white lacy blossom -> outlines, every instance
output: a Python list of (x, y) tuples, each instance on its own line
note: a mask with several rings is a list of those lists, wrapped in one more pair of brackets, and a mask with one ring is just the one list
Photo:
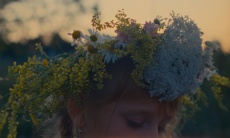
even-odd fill
[(201, 48), (202, 41), (201, 36), (201, 32), (194, 22), (187, 17), (184, 17), (172, 14), (173, 22), (167, 26), (165, 31), (162, 36), (163, 40), (162, 44), (159, 48), (155, 54), (154, 59), (155, 62), (154, 65), (150, 65), (143, 74), (144, 79), (148, 84), (148, 89), (151, 96), (155, 96), (160, 98), (159, 101), (171, 101), (187, 93), (195, 91), (199, 85), (197, 79), (198, 73), (202, 70), (203, 66), (202, 55), (202, 46)]

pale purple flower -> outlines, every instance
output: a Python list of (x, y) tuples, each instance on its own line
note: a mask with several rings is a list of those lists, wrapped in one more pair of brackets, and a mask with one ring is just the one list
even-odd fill
[(130, 25), (131, 26), (136, 26), (136, 21), (132, 21)]
[(154, 37), (158, 36), (157, 32), (159, 27), (159, 25), (151, 22), (150, 20), (149, 22), (147, 22), (145, 23), (143, 28), (146, 33), (152, 35), (150, 36)]
[(117, 37), (118, 41), (124, 43), (128, 43), (131, 39), (131, 38), (128, 34), (123, 32), (119, 30), (115, 30), (115, 33), (117, 33)]

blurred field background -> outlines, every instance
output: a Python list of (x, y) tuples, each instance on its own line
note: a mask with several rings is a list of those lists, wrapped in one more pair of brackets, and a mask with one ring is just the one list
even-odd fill
[[(215, 40), (219, 41), (221, 45), (221, 49), (214, 54), (215, 58), (215, 64), (220, 74), (230, 78), (230, 8), (230, 0), (211, 0), (207, 1), (193, 0), (148, 0), (144, 1), (138, 0), (118, 0), (114, 1), (110, 0), (0, 0), (0, 95), (6, 96), (0, 102), (0, 108), (7, 99), (8, 89), (12, 86), (13, 82), (7, 77), (7, 67), (11, 65), (15, 61), (19, 64), (24, 62), (29, 57), (41, 54), (35, 48), (35, 44), (40, 42), (45, 46), (44, 50), (51, 56), (60, 53), (67, 52), (74, 49), (69, 43), (73, 40), (67, 34), (75, 29), (79, 29), (86, 33), (88, 28), (90, 28), (91, 18), (96, 10), (101, 11), (102, 15), (102, 21), (108, 21), (113, 19), (118, 10), (124, 9), (129, 17), (137, 19), (137, 22), (145, 23), (145, 21), (149, 21), (154, 19), (158, 15), (165, 17), (169, 17), (169, 13), (173, 11), (182, 15), (187, 15), (194, 20), (205, 34), (203, 40)], [(201, 104), (201, 110), (195, 114), (195, 116), (186, 123), (181, 131), (181, 136), (188, 138), (230, 138), (230, 111), (225, 111), (221, 110), (218, 106), (214, 96), (206, 94), (210, 98), (208, 107)], [(24, 138), (37, 137), (33, 135), (33, 126), (28, 122), (22, 122), (18, 129), (19, 133), (17, 137)], [(223, 102), (228, 109), (230, 110), (230, 88), (222, 87), (222, 91), (224, 95)], [(202, 87), (205, 93), (211, 89), (206, 81)], [(105, 32), (113, 35), (113, 29)]]

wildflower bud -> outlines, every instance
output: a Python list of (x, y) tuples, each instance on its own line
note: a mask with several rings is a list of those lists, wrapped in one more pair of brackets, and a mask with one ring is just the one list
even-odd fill
[(91, 34), (90, 39), (92, 42), (97, 42), (97, 38), (98, 39), (96, 35), (92, 35)]
[(47, 59), (43, 59), (42, 62), (43, 66), (48, 66), (49, 63)]
[(77, 39), (80, 38), (81, 34), (82, 33), (78, 30), (74, 30), (72, 34), (73, 39)]
[(113, 44), (112, 44), (107, 48), (111, 51), (113, 51), (115, 48)]
[(87, 49), (89, 53), (90, 53), (92, 54), (97, 53), (98, 49), (96, 48), (92, 45), (88, 45)]
[(160, 25), (160, 21), (158, 19), (154, 19), (154, 23)]

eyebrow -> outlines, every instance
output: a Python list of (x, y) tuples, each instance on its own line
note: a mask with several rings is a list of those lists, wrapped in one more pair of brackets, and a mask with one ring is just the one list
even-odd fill
[(147, 116), (157, 116), (152, 112), (151, 112), (144, 110), (125, 110), (127, 111), (121, 110), (125, 112), (125, 114), (131, 115), (134, 114), (142, 115)]
[[(138, 110), (134, 111), (136, 110), (128, 110), (130, 111), (125, 110), (127, 111), (121, 110), (122, 111), (126, 112), (124, 113), (128, 115), (136, 114), (143, 115), (149, 117), (147, 116), (151, 117), (153, 116), (156, 117), (157, 116), (156, 113), (147, 111), (145, 110)], [(169, 121), (174, 117), (170, 115), (162, 115), (164, 116), (160, 116), (162, 117), (162, 121)]]
[[(130, 115), (134, 114), (143, 115), (149, 117), (156, 117), (159, 112), (158, 111), (154, 111), (154, 110), (152, 107), (151, 109), (147, 108), (144, 106), (135, 106), (133, 107), (128, 105), (125, 105), (121, 107), (125, 107), (121, 109), (118, 110), (125, 113), (123, 114)], [(162, 121), (165, 122), (170, 121), (173, 117), (173, 115), (162, 114), (161, 117), (162, 117)], [(127, 110), (126, 108), (127, 106)]]
[(154, 116), (155, 117), (157, 113), (155, 112), (154, 111), (142, 106), (140, 106), (136, 107), (138, 106), (131, 107), (133, 106), (124, 105), (126, 106), (122, 106), (122, 108), (118, 110), (124, 114), (129, 115), (135, 115), (133, 114), (148, 116), (146, 117), (150, 117)]

